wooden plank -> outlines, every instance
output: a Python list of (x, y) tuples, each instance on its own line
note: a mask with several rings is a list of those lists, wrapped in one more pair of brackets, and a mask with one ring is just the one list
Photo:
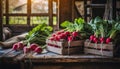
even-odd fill
[(105, 4), (87, 4), (86, 7), (92, 7), (97, 8), (95, 7), (100, 8), (105, 8)]
[(31, 0), (27, 0), (27, 24), (30, 25), (30, 20), (31, 8)]
[(72, 0), (59, 0), (58, 3), (59, 3), (58, 6), (59, 7), (58, 10), (58, 21), (59, 19), (58, 23), (60, 27), (60, 24), (66, 20), (71, 21), (72, 19)]
[(82, 40), (74, 41), (70, 42), (70, 46), (67, 45), (69, 45), (67, 41), (56, 41), (47, 39), (46, 41), (47, 45), (47, 50), (52, 52), (64, 55), (67, 54), (71, 54), (75, 53), (73, 54), (81, 52), (82, 54), (83, 50), (84, 40)]
[[(97, 43), (95, 47), (95, 43), (92, 43), (88, 41), (87, 40), (84, 44), (84, 47), (87, 47), (97, 49), (95, 48), (100, 49), (101, 49), (101, 44), (99, 43), (98, 45)], [(107, 44), (103, 44), (102, 46), (102, 49), (105, 49), (113, 51), (113, 49), (114, 45), (111, 43)]]
[(9, 0), (6, 0), (6, 8), (5, 6), (6, 10), (5, 12), (6, 14), (6, 24), (9, 25), (9, 14), (8, 16), (9, 12)]
[(120, 67), (119, 68), (120, 63), (69, 63), (65, 64), (67, 63), (57, 64), (53, 63), (51, 64), (49, 63), (45, 64), (39, 63), (41, 64), (34, 64), (33, 69), (119, 69)]
[(49, 13), (49, 25), (53, 27), (53, 0), (48, 0)]
[[(10, 16), (27, 16), (27, 14), (23, 13), (16, 13), (18, 14), (14, 13), (10, 13), (8, 14), (3, 14), (3, 16), (9, 15)], [(30, 14), (30, 16), (49, 16), (49, 14), (47, 13), (34, 13)], [(56, 16), (56, 14), (53, 14), (53, 16)]]
[(102, 48), (100, 43), (94, 44), (96, 43), (92, 43), (88, 40), (86, 40), (84, 44), (84, 51), (85, 53), (94, 54), (98, 55), (105, 56), (113, 57), (114, 55), (113, 51), (114, 53), (114, 46), (116, 45), (112, 44), (112, 42), (108, 44), (104, 44), (103, 42), (102, 46)]
[(87, 5), (87, 0), (84, 0), (84, 17), (84, 18), (87, 23), (87, 7), (85, 5)]
[(48, 45), (47, 48), (47, 50), (51, 51), (55, 53), (65, 55), (69, 54), (73, 54), (82, 53), (83, 52), (82, 47), (78, 47), (68, 48), (70, 49), (66, 48), (58, 48), (51, 46)]
[(117, 63), (118, 62), (119, 64), (120, 60), (119, 58), (114, 58), (103, 56), (96, 55), (82, 54), (67, 55), (59, 55), (51, 52), (47, 52), (49, 53), (39, 54), (33, 53), (26, 56), (25, 59), (26, 62), (30, 62), (28, 61), (31, 60), (31, 62), (36, 63), (89, 63), (87, 62), (92, 63), (94, 62), (95, 64), (95, 62), (100, 63), (110, 62)]
[(112, 19), (114, 19), (115, 21), (116, 17), (116, 4), (117, 0), (111, 0), (112, 6), (112, 12), (111, 10), (112, 14)]
[[(46, 43), (56, 45), (62, 47), (68, 47), (68, 42), (66, 41), (52, 41), (48, 39), (47, 38)], [(80, 40), (78, 41), (74, 41), (70, 42), (70, 45), (71, 47), (76, 46), (83, 46), (84, 42), (84, 40)]]
[(4, 40), (3, 39), (3, 16), (2, 11), (3, 13), (2, 6), (2, 0), (0, 0), (0, 41)]
[(101, 50), (93, 49), (84, 48), (85, 53), (88, 54), (93, 54), (105, 56), (113, 57), (113, 51), (104, 51), (104, 49), (101, 53)]

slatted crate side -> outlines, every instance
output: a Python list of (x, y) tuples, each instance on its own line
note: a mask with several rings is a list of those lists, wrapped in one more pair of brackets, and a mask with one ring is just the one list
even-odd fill
[[(102, 52), (104, 53), (101, 53), (101, 44), (100, 43), (95, 46), (95, 43), (92, 43), (87, 40), (84, 42), (84, 51), (86, 54), (90, 53), (88, 54), (93, 54), (106, 56), (113, 57), (114, 53), (113, 51), (114, 47), (114, 44), (111, 43), (107, 44), (103, 44), (102, 47)], [(97, 49), (96, 47), (97, 45)]]
[(87, 54), (89, 54), (100, 55), (104, 56), (113, 57), (113, 51), (109, 51), (103, 50), (102, 53), (103, 51), (103, 55), (100, 50), (96, 49), (94, 49), (84, 48), (84, 53)]
[(62, 47), (66, 42), (67, 41), (62, 42), (60, 41), (56, 41), (47, 39), (46, 42), (48, 44), (58, 45), (58, 46)]
[[(88, 41), (85, 41), (84, 43), (84, 47), (92, 48), (96, 48), (97, 46), (97, 49), (101, 49), (101, 44), (100, 43), (95, 46), (95, 43), (92, 43)], [(105, 50), (113, 50), (114, 44), (112, 44), (112, 42), (108, 44), (102, 44), (102, 49)]]
[[(66, 41), (55, 41), (47, 39), (46, 42), (47, 46), (47, 50), (50, 51), (60, 54), (66, 55), (67, 53), (68, 55), (68, 42)], [(80, 40), (78, 41), (74, 41), (70, 42), (69, 50), (69, 54), (75, 53), (79, 52), (77, 53), (82, 52), (83, 52), (83, 50), (84, 40)]]
[(51, 51), (58, 54), (67, 55), (68, 54), (68, 50), (69, 50), (69, 54), (80, 53), (84, 52), (83, 51), (83, 48), (79, 47), (72, 47), (68, 49), (69, 48), (59, 48), (47, 45), (47, 50), (50, 51)]
[[(49, 43), (50, 44), (57, 45), (61, 47), (68, 47), (68, 42), (66, 41), (61, 42), (63, 41), (55, 41), (47, 39), (46, 41), (47, 45)], [(74, 41), (70, 42), (70, 46), (72, 47), (73, 46), (83, 46), (84, 44), (84, 40), (80, 40), (78, 41)]]

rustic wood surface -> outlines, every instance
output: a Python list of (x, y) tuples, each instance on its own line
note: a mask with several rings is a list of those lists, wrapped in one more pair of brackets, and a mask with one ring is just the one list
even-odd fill
[(49, 53), (41, 54), (32, 53), (26, 56), (25, 57), (26, 62), (28, 59), (28, 61), (31, 60), (32, 62), (36, 62), (47, 63), (47, 62), (54, 63), (77, 63), (78, 62), (82, 63), (85, 62), (83, 63), (90, 62), (120, 62), (120, 58), (112, 58), (100, 56), (94, 55), (83, 54), (69, 55), (59, 55), (51, 52), (47, 52)]
[(59, 55), (55, 53), (51, 52), (47, 52), (42, 54), (39, 54), (31, 52), (26, 54), (22, 54), (24, 53), (21, 51), (19, 51), (15, 53), (14, 51), (10, 51), (10, 49), (8, 49), (8, 52), (6, 49), (5, 53), (7, 53), (3, 56), (2, 54), (2, 58), (13, 58), (12, 62), (13, 60), (16, 61), (21, 61), (22, 60), (27, 61), (31, 60), (33, 62), (43, 62), (47, 63), (45, 62), (58, 63), (69, 63), (84, 62), (120, 62), (120, 58), (114, 57), (115, 58), (101, 56), (95, 55), (85, 54), (81, 54), (67, 55)]
[[(1, 65), (6, 65), (6, 64), (11, 67), (11, 68), (16, 69), (17, 67), (14, 68), (14, 65), (18, 65), (20, 67), (17, 69), (114, 69), (112, 68), (116, 69), (119, 69), (120, 62), (120, 58), (112, 58), (100, 56), (95, 55), (83, 54), (66, 55), (60, 55), (50, 52), (48, 52), (41, 54), (34, 53), (32, 52), (25, 54), (22, 53), (16, 56), (14, 55), (14, 51), (8, 52), (11, 50), (9, 49), (9, 50), (4, 52), (8, 53), (3, 57), (1, 58), (2, 60), (2, 62), (4, 61), (4, 64), (2, 63), (3, 64)], [(6, 55), (9, 55), (11, 59), (12, 56), (13, 58), (13, 60), (7, 60), (10, 58)], [(13, 53), (13, 54), (11, 57), (10, 54)], [(7, 69), (10, 67), (6, 68)], [(4, 66), (3, 68), (5, 68)], [(13, 66), (10, 66), (11, 65)]]

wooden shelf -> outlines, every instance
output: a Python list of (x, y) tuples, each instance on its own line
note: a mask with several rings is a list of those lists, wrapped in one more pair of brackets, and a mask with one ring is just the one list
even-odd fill
[(89, 7), (90, 7), (97, 8), (95, 7), (100, 8), (104, 8), (105, 6), (105, 4), (88, 4), (84, 6)]

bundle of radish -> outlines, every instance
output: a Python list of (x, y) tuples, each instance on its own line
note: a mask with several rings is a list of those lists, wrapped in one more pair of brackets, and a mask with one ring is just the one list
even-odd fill
[(17, 50), (15, 51), (19, 50), (22, 50), (24, 48), (24, 44), (22, 42), (18, 42), (14, 44), (13, 45), (12, 50)]
[(91, 26), (89, 24), (85, 23), (85, 21), (81, 18), (77, 18), (79, 19), (75, 19), (74, 22), (72, 22), (66, 21), (61, 24), (61, 26), (65, 29), (56, 32), (51, 35), (46, 41), (47, 45), (47, 49), (50, 51), (60, 54), (70, 54), (74, 52), (75, 54), (75, 52), (79, 52), (81, 50), (82, 52), (82, 47), (84, 43), (84, 39), (88, 38), (89, 37), (87, 36), (91, 34), (90, 30), (92, 30)]
[[(93, 44), (90, 43), (94, 43), (96, 45), (94, 45), (97, 50), (97, 48), (100, 49), (98, 48), (102, 49), (100, 51), (102, 56), (103, 54), (103, 49), (104, 49), (106, 45), (104, 44), (108, 44), (112, 43), (110, 42), (115, 43), (115, 42), (117, 38), (115, 37), (119, 35), (117, 34), (120, 33), (120, 21), (108, 20), (104, 20), (99, 17), (95, 17), (97, 18), (91, 20), (88, 24), (91, 25), (93, 30), (92, 30), (94, 33), (94, 35), (91, 35), (89, 38), (89, 42), (86, 42), (85, 44), (85, 48), (89, 48), (88, 47), (92, 48), (92, 45), (91, 47), (89, 46)], [(100, 43), (100, 48), (99, 46)]]
[(38, 54), (42, 53), (42, 52), (44, 48), (42, 48), (37, 44), (34, 43), (29, 46), (24, 47), (23, 51), (24, 51), (25, 54), (29, 52), (38, 53)]
[(47, 25), (48, 24), (43, 23), (41, 24), (40, 24), (32, 29), (26, 36), (24, 41), (23, 39), (21, 42), (20, 42), (13, 44), (13, 48), (11, 49), (15, 50), (19, 50), (21, 49), (25, 52), (24, 53), (32, 52), (31, 51), (33, 52), (40, 53), (44, 50), (42, 49), (45, 49), (45, 46), (46, 42), (45, 44), (47, 37), (48, 39), (48, 37), (52, 32), (52, 27)]
[[(46, 40), (48, 37), (52, 32), (52, 27), (47, 25), (48, 24), (43, 23), (41, 24), (40, 24), (32, 29), (28, 34), (28, 36), (27, 34), (24, 41), (23, 39), (23, 43), (27, 46), (24, 48), (24, 52), (26, 53), (32, 51), (39, 53), (40, 53), (44, 50), (42, 49), (45, 49)], [(41, 49), (40, 50), (40, 48), (41, 48)]]

